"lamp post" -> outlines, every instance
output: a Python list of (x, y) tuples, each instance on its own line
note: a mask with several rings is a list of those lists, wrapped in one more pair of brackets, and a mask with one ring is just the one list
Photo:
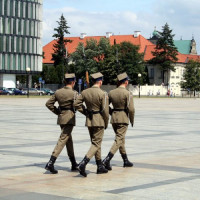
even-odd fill
[(26, 68), (27, 76), (27, 98), (29, 98), (29, 82), (30, 68), (28, 67)]
[(139, 84), (139, 99), (140, 97), (140, 82), (141, 74), (139, 72), (138, 76)]

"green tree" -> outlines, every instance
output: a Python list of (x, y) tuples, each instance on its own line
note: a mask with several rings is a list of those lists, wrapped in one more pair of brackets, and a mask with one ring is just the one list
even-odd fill
[(100, 51), (98, 60), (99, 62), (99, 71), (101, 71), (104, 75), (104, 84), (114, 84), (116, 83), (117, 69), (116, 55), (115, 50), (113, 46), (111, 46), (109, 39), (105, 38), (101, 38), (98, 45), (99, 47), (99, 51)]
[[(53, 36), (55, 39), (56, 37), (56, 43), (53, 45), (54, 49), (53, 48), (54, 52), (52, 55), (52, 59), (54, 62), (54, 66), (61, 65), (63, 66), (63, 70), (65, 66), (65, 69), (67, 65), (67, 59), (69, 56), (68, 54), (67, 56), (66, 47), (67, 43), (73, 42), (71, 40), (64, 38), (65, 34), (70, 34), (68, 30), (71, 27), (67, 26), (67, 22), (63, 15), (64, 14), (62, 14), (59, 20), (58, 22), (57, 20), (58, 26), (57, 28), (54, 28), (55, 33), (56, 32)], [(64, 70), (64, 74), (67, 70), (67, 69)]]
[(116, 84), (116, 78), (118, 73), (121, 73), (126, 71), (129, 75), (133, 84), (138, 83), (138, 73), (142, 73), (142, 81), (140, 82), (145, 82), (146, 78), (145, 79), (146, 75), (143, 58), (143, 54), (138, 53), (139, 47), (134, 45), (129, 42), (122, 42), (121, 44), (117, 44), (112, 46), (111, 45), (109, 40), (105, 38), (101, 38), (99, 42), (93, 39), (87, 40), (85, 47), (83, 43), (79, 44), (76, 50), (71, 56), (74, 62), (74, 72), (76, 72), (77, 76), (83, 78), (85, 81), (85, 73), (87, 70), (90, 74), (95, 72), (100, 71), (104, 74), (104, 84)]
[[(163, 71), (163, 83), (168, 84), (168, 75), (169, 71), (175, 71), (175, 67), (174, 65), (178, 59), (177, 57), (178, 53), (177, 49), (174, 44), (173, 40), (174, 34), (172, 34), (172, 30), (170, 29), (168, 24), (166, 23), (162, 28), (162, 32), (159, 32), (158, 30), (159, 37), (156, 46), (154, 53), (153, 51), (152, 53), (154, 57), (150, 60), (150, 64), (158, 65), (160, 66), (162, 71)], [(166, 79), (165, 77), (166, 75)]]
[[(141, 84), (143, 84), (145, 79), (146, 79), (147, 74), (145, 72), (145, 67), (142, 53), (139, 53), (139, 46), (133, 45), (132, 43), (128, 42), (123, 42), (119, 44), (119, 66), (118, 73), (127, 72), (131, 80), (130, 82), (133, 84), (138, 84), (139, 80)], [(139, 72), (142, 76), (141, 80), (138, 79), (138, 76)]]
[(83, 43), (79, 43), (77, 47), (75, 52), (71, 54), (71, 58), (72, 58), (74, 63), (73, 66), (74, 67), (73, 71), (71, 65), (70, 68), (72, 71), (76, 73), (77, 77), (82, 78), (85, 82), (85, 74), (87, 70), (90, 73), (88, 74), (94, 73), (98, 71), (98, 63), (99, 53), (98, 44), (96, 40), (92, 39), (86, 41), (86, 43), (85, 47)]
[(185, 68), (185, 71), (183, 76), (184, 80), (184, 81), (181, 82), (181, 86), (182, 88), (190, 90), (190, 91), (194, 91), (194, 97), (195, 95), (195, 91), (200, 91), (200, 61), (198, 61), (190, 60), (187, 64)]

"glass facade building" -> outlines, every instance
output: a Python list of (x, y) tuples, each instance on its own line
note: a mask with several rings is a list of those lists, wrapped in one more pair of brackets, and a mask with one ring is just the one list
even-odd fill
[(30, 74), (33, 74), (42, 71), (42, 43), (41, 39), (42, 31), (42, 0), (0, 0), (0, 74), (26, 74), (26, 68), (30, 68)]

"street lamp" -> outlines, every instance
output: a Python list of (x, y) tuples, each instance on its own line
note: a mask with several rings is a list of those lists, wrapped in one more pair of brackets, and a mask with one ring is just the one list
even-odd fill
[(26, 68), (27, 76), (27, 98), (29, 98), (29, 82), (30, 68), (28, 67)]
[(139, 99), (140, 97), (140, 79), (142, 75), (140, 73), (138, 74), (139, 84)]

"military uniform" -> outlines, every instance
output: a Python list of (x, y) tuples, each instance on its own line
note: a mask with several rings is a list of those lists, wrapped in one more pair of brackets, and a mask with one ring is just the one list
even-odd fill
[[(76, 125), (75, 120), (75, 110), (73, 106), (73, 104), (78, 95), (78, 93), (71, 88), (73, 87), (67, 86), (66, 86), (61, 89), (57, 90), (55, 93), (46, 103), (47, 108), (57, 115), (58, 115), (57, 124), (60, 125), (61, 129), (61, 134), (55, 147), (52, 153), (51, 159), (49, 160), (54, 163), (57, 158), (65, 146), (66, 146), (68, 155), (70, 160), (72, 164), (72, 170), (76, 170), (77, 164), (75, 158), (74, 152), (73, 143), (71, 132), (72, 132), (74, 126)], [(65, 76), (65, 80), (68, 81), (75, 81), (75, 75), (73, 74), (66, 74)], [(59, 108), (54, 105), (57, 101), (59, 105)], [(51, 170), (55, 173), (57, 173), (57, 170)], [(46, 168), (48, 171), (48, 162)]]
[[(75, 108), (80, 112), (86, 116), (86, 122), (85, 124), (88, 128), (91, 140), (91, 146), (85, 157), (78, 167), (81, 175), (86, 176), (85, 169), (86, 164), (87, 164), (92, 157), (95, 156), (98, 168), (97, 169), (97, 173), (106, 173), (107, 171), (102, 164), (101, 159), (101, 145), (103, 137), (104, 131), (107, 127), (108, 126), (109, 114), (108, 98), (107, 93), (100, 89), (99, 85), (94, 84), (91, 88), (84, 90), (74, 103)], [(96, 73), (91, 75), (94, 81), (98, 81), (102, 80), (103, 76), (101, 73)], [(84, 161), (84, 166), (83, 168), (81, 167), (83, 163)], [(86, 106), (85, 108), (84, 104), (84, 101)]]
[[(111, 170), (110, 161), (118, 149), (124, 161), (124, 167), (129, 167), (133, 164), (129, 162), (127, 156), (125, 146), (125, 135), (128, 127), (129, 121), (129, 119), (131, 124), (133, 127), (134, 121), (134, 115), (135, 111), (133, 101), (133, 97), (132, 95), (124, 86), (120, 85), (119, 87), (115, 89), (110, 91), (108, 97), (109, 95), (109, 103), (111, 103), (114, 109), (110, 109), (111, 119), (111, 123), (113, 127), (114, 131), (116, 135), (115, 140), (112, 146), (108, 155), (103, 161), (103, 163), (108, 170)], [(118, 80), (121, 84), (128, 80), (128, 77), (126, 73), (124, 73), (117, 76)]]

